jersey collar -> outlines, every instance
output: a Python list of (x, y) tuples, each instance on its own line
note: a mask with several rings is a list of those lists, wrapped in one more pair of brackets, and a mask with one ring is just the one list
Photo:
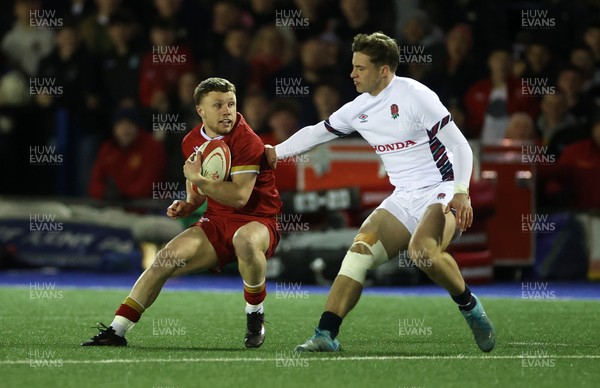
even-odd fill
[[(202, 125), (200, 129), (200, 132), (201, 136), (207, 140), (219, 140), (223, 139), (225, 135), (223, 135), (213, 138), (209, 137), (206, 133), (204, 129), (204, 125)], [(232, 131), (229, 134), (234, 131), (240, 122), (242, 117), (240, 113), (238, 111), (236, 114), (236, 120), (233, 127)]]
[(204, 129), (204, 125), (202, 125), (202, 127), (200, 129), (200, 133), (203, 138), (209, 141), (214, 140), (220, 140), (224, 137), (223, 135), (213, 138), (209, 137), (206, 133)]

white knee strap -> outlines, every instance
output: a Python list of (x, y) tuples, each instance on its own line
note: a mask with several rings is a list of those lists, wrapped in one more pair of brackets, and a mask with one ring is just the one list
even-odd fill
[(360, 244), (366, 246), (371, 253), (365, 254), (349, 251), (348, 250), (344, 258), (338, 275), (344, 275), (364, 285), (367, 270), (373, 269), (382, 264), (388, 260), (387, 254), (383, 245), (379, 240), (372, 246), (362, 241), (355, 241), (355, 244)]

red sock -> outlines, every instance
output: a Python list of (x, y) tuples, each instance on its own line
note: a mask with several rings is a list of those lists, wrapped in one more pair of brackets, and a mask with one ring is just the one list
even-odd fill
[(121, 304), (115, 313), (115, 315), (121, 316), (126, 318), (132, 322), (138, 322), (141, 316), (145, 309), (141, 304), (129, 297), (127, 297), (123, 304)]
[(246, 302), (252, 305), (257, 305), (263, 302), (267, 294), (266, 290), (265, 281), (263, 280), (260, 284), (256, 286), (252, 286), (248, 285), (244, 282), (244, 298)]

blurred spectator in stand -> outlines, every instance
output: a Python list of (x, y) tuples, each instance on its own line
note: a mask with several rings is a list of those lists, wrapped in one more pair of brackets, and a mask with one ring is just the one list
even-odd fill
[(103, 122), (103, 116), (99, 105), (98, 86), (97, 82), (98, 76), (97, 62), (82, 42), (77, 24), (64, 23), (63, 27), (56, 33), (56, 47), (51, 54), (40, 62), (40, 78), (53, 80), (61, 89), (61, 93), (57, 96), (45, 93), (35, 95), (37, 104), (43, 108), (60, 109), (68, 115), (68, 127), (61, 127), (53, 122), (53, 135), (64, 142), (58, 144), (66, 154), (66, 165), (62, 172), (67, 175), (71, 187), (61, 187), (61, 194), (74, 193), (81, 195), (85, 193), (90, 171), (102, 135), (102, 131), (107, 122)]
[[(331, 28), (332, 15), (335, 10), (334, 6), (335, 2), (320, 0), (293, 0), (296, 10), (288, 11), (293, 13), (291, 19), (295, 25), (289, 30), (293, 31), (298, 41), (303, 42), (308, 39), (321, 34)], [(299, 17), (295, 12), (300, 11)], [(285, 8), (286, 12), (290, 8)]]
[(139, 75), (139, 98), (141, 105), (161, 113), (166, 113), (168, 109), (168, 94), (175, 92), (179, 76), (186, 72), (194, 72), (196, 67), (195, 61), (188, 46), (179, 44), (176, 39), (176, 26), (166, 21), (159, 20), (154, 23), (150, 31), (151, 49), (143, 55)]
[(132, 14), (127, 11), (117, 11), (111, 17), (108, 26), (108, 32), (112, 45), (112, 49), (102, 60), (101, 78), (104, 96), (110, 107), (131, 107), (135, 106), (138, 92), (139, 70), (140, 64), (140, 54), (137, 49), (132, 43), (135, 31), (135, 20)]
[(224, 49), (219, 52), (216, 58), (215, 75), (226, 79), (233, 83), (236, 87), (237, 93), (242, 97), (245, 95), (248, 75), (250, 71), (250, 65), (246, 60), (247, 54), (251, 39), (249, 32), (245, 29), (240, 27), (233, 27), (225, 33)]
[(153, 0), (153, 6), (157, 14), (155, 19), (163, 20), (177, 26), (176, 37), (178, 41), (186, 41), (187, 44), (189, 40), (195, 38), (191, 33), (191, 27), (188, 22), (188, 21), (191, 16), (185, 13), (182, 8), (183, 0)]
[(505, 134), (499, 139), (492, 139), (495, 140), (501, 140), (502, 138), (510, 140), (523, 141), (537, 141), (534, 124), (532, 119), (527, 113), (521, 112), (517, 112), (510, 115)]
[(268, 132), (266, 121), (269, 110), (269, 101), (264, 93), (258, 90), (254, 90), (246, 94), (243, 100), (241, 112), (249, 125), (258, 134), (262, 134)]
[(63, 16), (68, 19), (72, 20), (78, 23), (80, 23), (87, 17), (92, 13), (92, 0), (70, 0), (70, 4), (65, 12)]
[(340, 0), (339, 5), (341, 13), (341, 17), (335, 31), (336, 35), (341, 39), (344, 45), (351, 45), (355, 35), (361, 33), (371, 33), (382, 29), (376, 20), (373, 19), (370, 13), (369, 4), (368, 0)]
[(399, 38), (400, 61), (398, 70), (398, 74), (404, 75), (417, 80), (422, 80), (426, 76), (427, 72), (432, 71), (432, 65), (442, 60), (444, 50), (443, 43), (444, 36), (442, 31), (439, 27), (432, 23), (428, 16), (424, 11), (418, 10), (413, 13), (406, 23), (403, 28), (402, 34)]
[(586, 47), (579, 47), (572, 50), (570, 54), (570, 64), (579, 69), (583, 79), (582, 90), (584, 93), (596, 86), (600, 84), (600, 71), (596, 67), (591, 50)]
[(276, 14), (277, 6), (279, 6), (279, 2), (276, 0), (250, 0), (250, 11), (255, 27), (259, 28), (263, 26), (270, 25), (275, 25)]
[(338, 37), (340, 41), (339, 45), (341, 54), (338, 58), (333, 58), (340, 63), (351, 63), (353, 53), (351, 49), (353, 40), (356, 35), (360, 33), (371, 33), (375, 31), (381, 31), (385, 29), (382, 25), (382, 19), (377, 17), (372, 11), (372, 8), (377, 9), (380, 7), (371, 7), (368, 0), (341, 0), (339, 3), (339, 8), (341, 12), (338, 12), (334, 33)]
[(557, 89), (564, 94), (567, 102), (568, 112), (580, 123), (586, 123), (591, 111), (591, 106), (590, 101), (583, 98), (583, 84), (584, 80), (580, 70), (576, 67), (572, 66), (567, 66), (560, 71), (557, 80)]
[(511, 14), (505, 9), (505, 3), (494, 0), (466, 0), (447, 2), (443, 2), (432, 0), (430, 2), (436, 4), (444, 4), (448, 7), (450, 12), (445, 13), (444, 17), (448, 19), (448, 13), (455, 15), (458, 13), (461, 15), (460, 20), (469, 24), (473, 33), (474, 42), (473, 53), (484, 53), (491, 47), (507, 47), (510, 43), (509, 37), (510, 35), (507, 15)]
[(566, 99), (564, 93), (557, 91), (556, 92), (544, 95), (540, 107), (540, 113), (537, 120), (537, 128), (542, 138), (542, 143), (546, 145), (550, 144), (551, 140), (560, 132), (564, 130), (571, 131), (572, 127), (576, 126), (577, 122), (573, 116), (569, 113)]
[[(300, 51), (300, 58), (274, 74), (269, 83), (268, 91), (272, 93), (271, 97), (296, 98), (296, 101), (301, 105), (302, 115), (308, 114), (313, 107), (310, 97), (317, 85), (326, 81), (334, 82), (341, 76), (348, 77), (347, 73), (341, 73), (339, 67), (336, 63), (331, 61), (332, 49), (332, 43), (320, 38), (310, 38), (301, 44)], [(345, 78), (346, 84), (352, 84)]]
[(542, 80), (539, 82), (544, 82), (549, 85), (555, 84), (558, 71), (556, 61), (552, 59), (552, 54), (546, 45), (540, 42), (534, 42), (529, 44), (525, 50), (524, 59), (521, 70), (517, 70), (514, 75), (516, 77)]
[(15, 107), (24, 106), (28, 105), (31, 100), (31, 96), (29, 86), (29, 80), (22, 70), (9, 68), (0, 75), (0, 107), (10, 106)]
[[(259, 135), (265, 144), (276, 145), (284, 141), (300, 129), (300, 120), (299, 107), (292, 103), (288, 102), (281, 102), (273, 105), (269, 113), (267, 121), (270, 132)], [(292, 191), (296, 190), (297, 184), (297, 168), (295, 159), (293, 160), (280, 160), (275, 171), (276, 185), (280, 192)]]
[(453, 98), (447, 102), (447, 106), (448, 110), (451, 115), (452, 119), (458, 128), (463, 132), (466, 130), (466, 115), (464, 107), (462, 104), (462, 100)]
[(586, 28), (583, 35), (583, 39), (584, 43), (591, 51), (593, 55), (594, 62), (596, 67), (600, 67), (600, 23), (593, 23)]
[(558, 170), (554, 175), (555, 179), (548, 184), (548, 194), (553, 196), (570, 197), (573, 199), (572, 204), (579, 209), (600, 209), (600, 196), (598, 188), (598, 183), (600, 180), (600, 120), (596, 119), (592, 125), (591, 136), (587, 139), (571, 144), (565, 148), (558, 162)]
[(201, 49), (198, 53), (198, 57), (201, 62), (202, 72), (205, 74), (214, 74), (217, 69), (213, 68), (215, 64), (212, 58), (216, 58), (223, 49), (224, 45), (225, 35), (230, 29), (235, 27), (250, 28), (252, 20), (251, 15), (242, 8), (240, 3), (234, 0), (217, 0), (213, 3), (209, 14), (212, 16), (209, 22), (210, 29), (202, 36), (203, 40)]
[(91, 175), (88, 191), (89, 195), (94, 198), (112, 201), (129, 199), (152, 198), (153, 184), (162, 180), (165, 163), (165, 155), (162, 145), (149, 134), (139, 127), (139, 117), (134, 109), (128, 108), (116, 111), (113, 120), (113, 138), (103, 143), (98, 153)]
[(48, 56), (41, 60), (40, 65), (39, 77), (53, 79), (56, 85), (62, 86), (62, 95), (58, 98), (53, 98), (47, 94), (36, 95), (36, 100), (41, 106), (59, 105), (67, 107), (70, 111), (81, 117), (85, 116), (88, 110), (95, 110), (98, 106), (98, 98), (95, 88), (97, 73), (96, 62), (82, 43), (78, 25), (65, 23), (62, 28), (57, 31), (55, 48)]
[(338, 87), (332, 83), (321, 83), (315, 87), (311, 95), (314, 108), (316, 115), (315, 119), (303, 120), (311, 123), (328, 120), (331, 114), (341, 107), (341, 98)]
[(523, 95), (521, 80), (513, 78), (511, 74), (511, 57), (509, 51), (499, 49), (491, 52), (488, 58), (488, 66), (490, 70), (490, 76), (475, 83), (467, 92), (465, 99), (465, 103), (467, 118), (467, 136), (471, 138), (480, 138), (485, 143), (501, 138), (505, 132), (510, 114), (520, 111), (525, 112), (535, 118), (537, 111), (536, 99)]
[(279, 30), (273, 26), (266, 26), (259, 29), (252, 40), (248, 54), (248, 58), (251, 68), (248, 77), (248, 87), (264, 88), (267, 82), (272, 75), (291, 60), (293, 55), (293, 48)]
[(41, 10), (41, 2), (37, 0), (15, 0), (13, 8), (15, 18), (15, 22), (11, 30), (6, 33), (2, 39), (1, 44), (1, 48), (3, 53), (10, 61), (15, 69), (22, 71), (27, 77), (35, 77), (38, 73), (39, 63), (41, 59), (49, 54), (54, 49), (54, 35), (52, 30), (40, 26), (44, 23), (38, 23), (29, 13)]
[(186, 72), (181, 75), (178, 80), (177, 91), (172, 97), (168, 114), (157, 114), (153, 115), (153, 134), (155, 138), (163, 143), (165, 151), (168, 156), (167, 160), (166, 175), (168, 181), (173, 182), (183, 181), (182, 168), (184, 161), (181, 151), (181, 143), (186, 134), (199, 124), (201, 120), (196, 111), (196, 107), (193, 97), (194, 90), (200, 81), (197, 75), (192, 72)]
[(81, 23), (81, 32), (88, 49), (94, 54), (100, 56), (108, 54), (112, 48), (112, 44), (108, 34), (108, 28), (107, 28), (111, 15), (121, 6), (121, 0), (95, 0), (96, 8), (96, 12), (93, 14), (85, 18)]
[(458, 24), (447, 33), (445, 43), (445, 54), (440, 60), (433, 63), (432, 71), (424, 76), (423, 82), (438, 94), (442, 102), (446, 104), (453, 100), (462, 100), (469, 87), (476, 81), (482, 77), (481, 67), (475, 60), (471, 52), (472, 44), (472, 36), (470, 28), (465, 24)]

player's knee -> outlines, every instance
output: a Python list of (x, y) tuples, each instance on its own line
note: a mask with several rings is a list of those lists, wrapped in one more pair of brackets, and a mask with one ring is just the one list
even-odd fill
[(408, 256), (413, 263), (419, 268), (425, 271), (430, 268), (431, 268), (441, 252), (439, 246), (433, 238), (423, 238), (413, 237), (409, 243), (408, 252)]
[(253, 256), (260, 251), (263, 244), (260, 237), (255, 233), (251, 233), (247, 231), (239, 231), (234, 234), (233, 243), (236, 253), (238, 257), (242, 257)]
[(375, 234), (359, 233), (355, 238), (353, 244), (345, 256), (338, 274), (346, 276), (362, 284), (363, 284), (368, 270), (375, 268), (388, 260), (387, 252)]

